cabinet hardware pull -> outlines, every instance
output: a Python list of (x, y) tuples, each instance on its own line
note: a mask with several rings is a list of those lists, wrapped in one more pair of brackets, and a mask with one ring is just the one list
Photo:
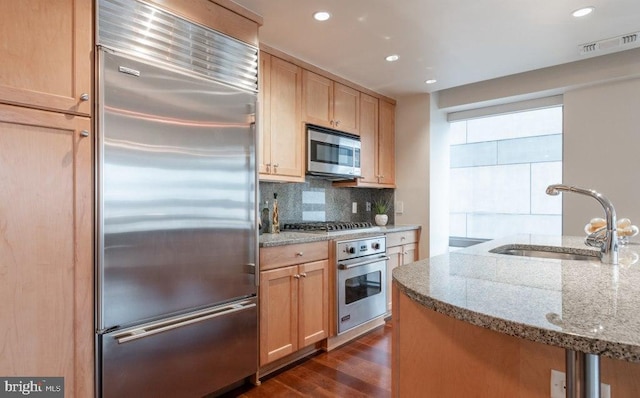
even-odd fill
[(80, 132), (80, 136), (83, 137), (89, 137), (89, 131), (85, 130), (83, 130)]
[(341, 123), (340, 122), (338, 119), (335, 123), (336, 127), (337, 126)]
[(303, 256), (303, 252), (298, 252), (297, 251), (296, 256), (301, 257)]
[(304, 278), (306, 278), (307, 274), (306, 276), (306, 273), (300, 273), (300, 276)]
[(82, 93), (79, 98), (80, 98), (81, 101), (88, 101), (89, 99), (89, 94), (87, 93)]
[(292, 276), (294, 277), (292, 278), (299, 279), (300, 279), (300, 275), (296, 274)]
[(406, 240), (406, 237), (403, 236), (399, 239), (403, 240)]

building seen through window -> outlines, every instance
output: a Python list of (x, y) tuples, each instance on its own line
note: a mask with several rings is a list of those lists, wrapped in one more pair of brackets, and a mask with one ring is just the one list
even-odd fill
[(561, 234), (561, 220), (562, 214), (561, 199), (545, 195), (545, 188), (550, 184), (562, 182), (562, 106), (553, 107), (459, 121), (451, 122), (450, 159), (450, 235), (453, 246), (466, 246), (471, 243), (520, 233), (543, 234)]

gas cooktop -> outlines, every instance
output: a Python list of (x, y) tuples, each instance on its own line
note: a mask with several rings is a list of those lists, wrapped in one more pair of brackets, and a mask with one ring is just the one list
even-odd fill
[(316, 221), (312, 222), (304, 222), (284, 223), (281, 231), (298, 232), (324, 233), (333, 234), (351, 232), (357, 232), (380, 231), (379, 227), (375, 226), (370, 222), (352, 222), (330, 221)]

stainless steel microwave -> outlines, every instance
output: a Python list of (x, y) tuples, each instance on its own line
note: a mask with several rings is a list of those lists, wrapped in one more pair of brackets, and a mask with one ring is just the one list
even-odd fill
[(361, 148), (360, 137), (313, 125), (306, 125), (307, 139), (307, 174), (321, 176), (333, 180), (337, 180), (352, 179), (361, 177), (361, 171), (360, 160)]

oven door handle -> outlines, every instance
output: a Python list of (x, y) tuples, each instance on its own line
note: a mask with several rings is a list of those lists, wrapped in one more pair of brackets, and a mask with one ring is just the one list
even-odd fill
[(378, 257), (377, 258), (353, 263), (338, 263), (338, 267), (339, 269), (344, 270), (357, 267), (374, 263), (379, 262), (385, 260), (385, 261), (390, 259), (390, 257), (385, 255), (382, 255)]

